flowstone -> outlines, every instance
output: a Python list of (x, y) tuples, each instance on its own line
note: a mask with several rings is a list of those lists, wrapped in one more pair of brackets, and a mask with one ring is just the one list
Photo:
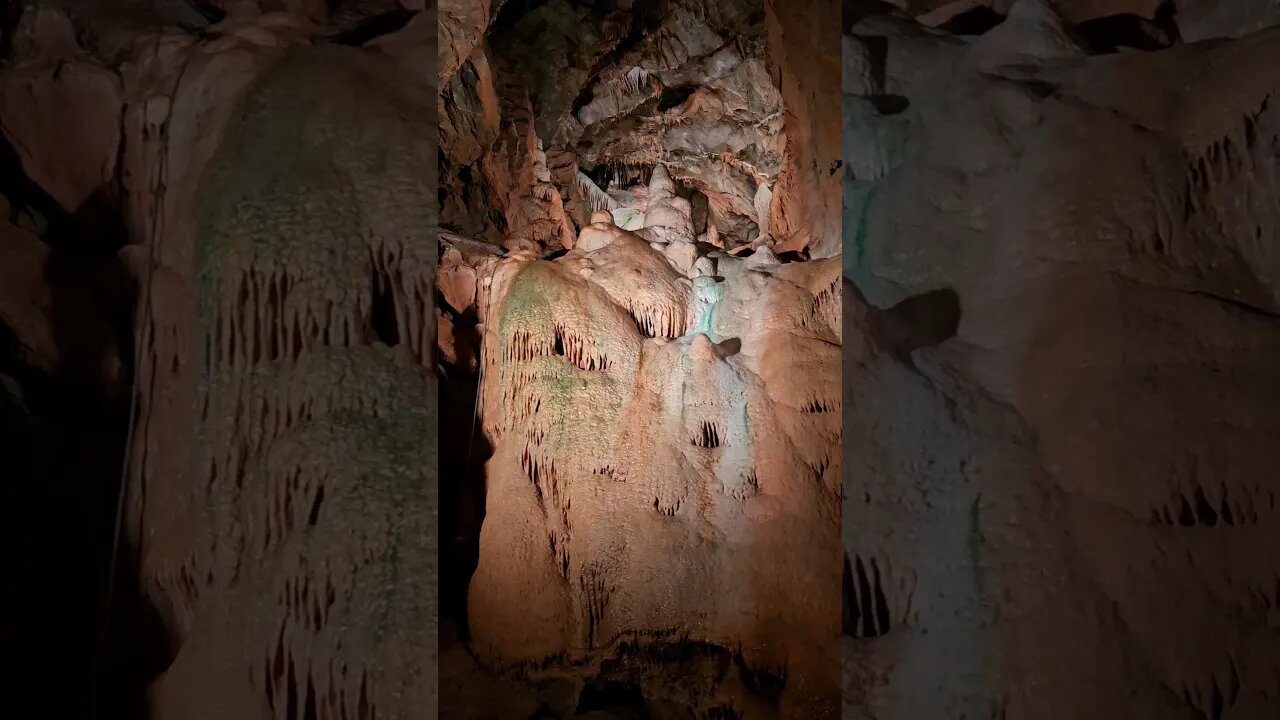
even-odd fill
[(483, 428), (493, 444), (479, 562), (468, 597), (473, 647), (488, 664), (531, 670), (555, 658), (600, 659), (623, 643), (706, 643), (739, 651), (747, 667), (781, 683), (778, 701), (785, 717), (836, 717), (839, 701), (839, 506), (840, 380), (839, 259), (759, 267), (717, 251), (713, 258), (718, 275), (687, 278), (636, 233), (592, 225), (582, 233), (612, 237), (608, 244), (583, 243), (555, 261), (504, 259), (494, 269), (487, 299), (482, 406)]
[[(1065, 33), (1044, 2), (1023, 2), (1020, 24), (971, 40), (946, 37), (907, 22), (868, 18), (849, 38), (846, 94), (863, 142), (847, 145), (846, 232), (854, 246), (848, 257), (845, 488), (847, 717), (886, 720), (968, 716), (1049, 720), (1199, 717), (1260, 718), (1280, 716), (1278, 590), (1276, 437), (1280, 437), (1280, 212), (1278, 27), (1235, 40), (1183, 44), (1165, 50), (1085, 57), (1062, 48)], [(901, 94), (903, 112), (867, 112), (866, 101)], [(912, 151), (885, 153), (870, 138), (900, 138)], [(888, 57), (874, 72), (861, 61)]]
[[(127, 538), (139, 556), (141, 580), (172, 641), (172, 662), (151, 688), (152, 716), (160, 720), (303, 717), (408, 718), (435, 714), (436, 480), (434, 191), (428, 176), (436, 155), (431, 124), (407, 118), (430, 117), (430, 97), (406, 90), (385, 58), (369, 51), (324, 46), (272, 51), (237, 48), (181, 54), (183, 71), (165, 128), (133, 127), (135, 177), (145, 178), (162, 166), (170, 184), (150, 228), (158, 236), (140, 375), (143, 380)], [(156, 158), (145, 154), (158, 137), (169, 144)]]

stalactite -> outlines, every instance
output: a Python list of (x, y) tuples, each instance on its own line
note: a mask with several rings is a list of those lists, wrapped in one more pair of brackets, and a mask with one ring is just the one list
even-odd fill
[(635, 299), (629, 299), (627, 303), (627, 309), (643, 334), (649, 337), (676, 338), (684, 335), (688, 328), (688, 314), (686, 308), (669, 306), (656, 306), (647, 304)]
[(612, 211), (620, 206), (617, 200), (601, 189), (586, 174), (579, 171), (577, 175), (577, 188), (584, 196), (591, 211)]

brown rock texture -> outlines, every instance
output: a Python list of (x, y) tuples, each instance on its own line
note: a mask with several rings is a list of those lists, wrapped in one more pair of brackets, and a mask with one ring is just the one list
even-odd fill
[(25, 362), (50, 372), (58, 366), (61, 354), (58, 347), (52, 315), (53, 293), (45, 276), (50, 254), (49, 248), (36, 237), (21, 229), (6, 223), (0, 226), (0, 266), (4, 273), (0, 288), (0, 320), (17, 340)]
[(766, 2), (770, 46), (787, 113), (787, 136), (783, 163), (771, 209), (771, 230), (778, 238), (786, 238), (783, 249), (808, 250), (816, 257), (829, 257), (840, 254), (841, 242), (839, 211), (841, 200), (841, 130), (838, 115), (840, 104), (835, 79), (840, 73), (838, 39), (830, 24), (841, 13), (834, 0), (806, 3), (772, 1)]
[(464, 62), (479, 45), (492, 20), (493, 6), (502, 4), (488, 0), (444, 0), (439, 7), (439, 23), (440, 33), (438, 74), (439, 86), (443, 88)]
[(0, 114), (9, 119), (3, 127), (4, 136), (17, 150), (27, 175), (57, 200), (65, 211), (74, 212), (114, 177), (120, 137), (119, 119), (123, 109), (120, 78), (87, 58), (63, 58), (12, 67), (0, 75)]
[[(1132, 14), (1152, 19), (1165, 0), (1050, 0), (1050, 4), (1067, 22), (1080, 22), (1110, 15)], [(1008, 13), (1017, 0), (886, 0), (886, 3), (899, 7), (913, 15), (938, 17), (949, 16), (978, 7), (985, 7), (1003, 15)], [(1182, 0), (1185, 4), (1196, 0)]]
[(846, 717), (1263, 718), (1280, 714), (1276, 613), (1276, 439), (1280, 437), (1280, 246), (1277, 242), (1278, 49), (1277, 30), (1157, 50), (1092, 56), (1064, 42), (1068, 27), (1041, 12), (1039, 24), (961, 39), (880, 15), (855, 24), (845, 46), (845, 377), (844, 480)]

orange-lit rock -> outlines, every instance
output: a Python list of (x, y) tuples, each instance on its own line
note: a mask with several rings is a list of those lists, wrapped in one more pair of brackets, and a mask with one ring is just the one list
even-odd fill
[(481, 418), (495, 449), (487, 467), (489, 501), (469, 603), (473, 648), (491, 663), (532, 667), (558, 655), (604, 657), (626, 639), (654, 642), (677, 638), (740, 649), (749, 667), (788, 679), (781, 701), (788, 717), (836, 717), (838, 636), (839, 320), (836, 261), (751, 267), (747, 261), (715, 253), (718, 277), (685, 278), (640, 237), (621, 230), (612, 242), (592, 251), (574, 250), (556, 262), (504, 260), (494, 269)]

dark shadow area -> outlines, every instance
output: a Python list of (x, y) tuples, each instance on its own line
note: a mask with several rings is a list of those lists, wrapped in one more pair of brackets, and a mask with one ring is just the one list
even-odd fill
[(750, 667), (741, 653), (735, 655), (735, 662), (742, 682), (748, 689), (766, 700), (776, 708), (779, 704), (780, 698), (787, 685), (787, 678), (782, 675)]
[(938, 29), (955, 35), (968, 36), (977, 36), (983, 34), (997, 26), (1004, 21), (1005, 17), (986, 6), (981, 6), (956, 14), (946, 21), (938, 25)]
[(953, 289), (940, 289), (907, 298), (887, 310), (870, 307), (869, 314), (872, 330), (877, 340), (884, 349), (910, 365), (910, 355), (917, 350), (937, 345), (956, 335), (961, 316), (961, 306), (958, 294)]
[(694, 84), (688, 84), (663, 89), (656, 108), (660, 111), (670, 110), (678, 107), (682, 104), (697, 91), (698, 86)]
[(1177, 42), (1177, 37), (1156, 23), (1139, 16), (1130, 14), (1123, 14), (1103, 17), (1083, 22), (1075, 26), (1076, 33), (1080, 35), (1091, 54), (1112, 54), (1124, 49), (1147, 51), (1158, 51), (1169, 47)]
[(55, 325), (61, 346), (77, 354), (54, 376), (42, 376), (36, 371), (15, 367), (13, 350), (4, 348), (4, 374), (14, 378), (24, 393), (18, 414), (10, 396), (0, 433), (6, 440), (6, 466), (3, 502), (7, 577), (0, 583), (7, 589), (0, 600), (4, 626), (0, 631), (0, 670), (15, 692), (9, 696), (22, 706), (43, 708), (51, 718), (90, 718), (95, 663), (101, 651), (104, 674), (98, 680), (98, 718), (143, 718), (144, 686), (163, 663), (164, 642), (153, 616), (143, 600), (130, 557), (122, 556), (118, 567), (111, 633), (101, 646), (107, 579), (128, 416), (128, 393), (105, 396), (88, 382), (82, 371), (100, 361), (81, 340), (86, 335), (73, 319), (76, 309), (58, 308), (61, 296), (55, 296)]
[(23, 7), (21, 0), (0, 0), (0, 60), (11, 58), (13, 43), (14, 29), (17, 25), (22, 15)]
[(43, 717), (143, 720), (145, 687), (167, 662), (168, 645), (154, 612), (143, 599), (132, 556), (123, 552), (115, 566), (114, 601), (107, 616), (111, 551), (128, 434), (133, 334), (131, 281), (115, 256), (126, 237), (120, 208), (110, 188), (99, 191), (74, 213), (67, 213), (26, 175), (11, 144), (0, 142), (0, 193), (11, 203), (14, 214), (37, 215), (46, 221), (39, 239), (50, 249), (42, 276), (49, 293), (47, 315), (56, 354), (53, 367), (35, 367), (11, 328), (0, 322), (0, 511), (4, 558), (0, 598), (0, 673), (14, 707), (39, 707)]
[(691, 215), (695, 237), (701, 236), (707, 232), (707, 228), (712, 221), (710, 215), (710, 206), (709, 199), (703, 191), (695, 188), (689, 198), (691, 206)]
[(331, 39), (334, 43), (352, 46), (362, 46), (379, 37), (396, 32), (406, 26), (419, 12), (415, 10), (397, 9), (373, 17), (348, 30), (335, 34)]
[(734, 338), (727, 339), (718, 344), (717, 348), (723, 358), (731, 357), (741, 352), (742, 344), (741, 338)]
[(399, 326), (393, 288), (393, 280), (387, 273), (379, 271), (374, 274), (371, 285), (372, 301), (369, 321), (370, 339), (392, 347), (399, 345), (400, 341)]
[(198, 0), (190, 0), (189, 4), (206, 20), (211, 24), (215, 24), (223, 21), (226, 17), (226, 12), (222, 9), (209, 3)]
[[(466, 609), (467, 589), (479, 558), (479, 536), (485, 510), (485, 464), (492, 452), (492, 448), (481, 427), (476, 413), (479, 376), (462, 368), (441, 363), (445, 373), (440, 384), (440, 490), (440, 620), (453, 623), (460, 639), (466, 641), (469, 637)], [(454, 343), (460, 356), (459, 363), (465, 366), (473, 355), (475, 320), (473, 312), (454, 319)]]
[(867, 96), (867, 98), (873, 105), (881, 115), (888, 116), (896, 115), (906, 111), (910, 105), (909, 99), (904, 96), (889, 94)]
[(589, 682), (582, 690), (576, 711), (580, 714), (595, 711), (607, 712), (616, 717), (631, 720), (647, 720), (650, 716), (649, 710), (640, 687), (634, 684), (615, 681)]

